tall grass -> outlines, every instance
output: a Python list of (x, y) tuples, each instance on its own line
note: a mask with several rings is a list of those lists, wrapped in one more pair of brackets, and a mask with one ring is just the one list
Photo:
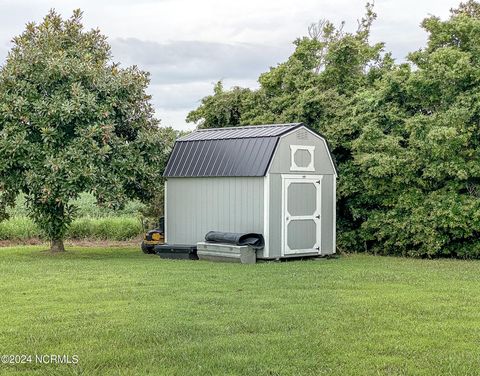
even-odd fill
[[(75, 219), (69, 228), (66, 236), (70, 239), (116, 240), (120, 241), (132, 239), (140, 235), (143, 231), (141, 222), (139, 218), (132, 216), (111, 216), (102, 218), (86, 217)], [(35, 238), (42, 238), (42, 233), (36, 224), (30, 218), (23, 216), (14, 216), (7, 220), (0, 222), (0, 240), (25, 240)]]
[[(138, 201), (129, 201), (122, 210), (115, 210), (98, 207), (94, 195), (87, 193), (82, 193), (78, 199), (72, 202), (78, 209), (75, 219), (69, 228), (66, 236), (70, 239), (116, 240), (122, 241), (134, 238), (143, 232), (142, 224), (140, 219), (142, 211), (146, 206)], [(38, 227), (32, 220), (28, 218), (28, 210), (25, 203), (25, 199), (23, 195), (18, 195), (15, 207), (9, 209), (10, 219), (5, 221), (0, 222), (0, 240), (26, 240), (34, 238), (42, 238), (42, 233)]]
[(24, 240), (41, 237), (41, 233), (38, 227), (28, 218), (24, 216), (16, 216), (6, 220), (0, 222), (0, 240)]
[(111, 217), (97, 218), (85, 217), (74, 220), (67, 233), (67, 237), (73, 239), (85, 239), (118, 240), (126, 240), (134, 238), (143, 232), (142, 224), (139, 218), (123, 216), (119, 217)]
[[(110, 209), (97, 206), (95, 197), (89, 193), (81, 193), (78, 199), (72, 201), (71, 203), (75, 205), (78, 209), (77, 214), (77, 218), (86, 217), (100, 218), (105, 217), (128, 216), (138, 216), (145, 209), (145, 205), (136, 200), (129, 201), (124, 208), (117, 210)], [(8, 211), (11, 216), (27, 216), (28, 212), (25, 201), (25, 196), (22, 194), (17, 197), (15, 206), (9, 209)]]

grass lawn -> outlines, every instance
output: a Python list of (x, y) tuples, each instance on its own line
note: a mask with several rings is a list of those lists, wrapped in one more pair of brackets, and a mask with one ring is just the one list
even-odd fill
[(43, 246), (0, 248), (0, 354), (57, 354), (78, 355), (78, 365), (46, 364), (0, 365), (0, 375), (315, 375), (459, 375), (478, 374), (480, 367), (480, 262), (451, 260), (434, 261), (366, 256), (350, 256), (332, 260), (245, 265), (187, 261), (171, 261), (140, 253), (137, 248), (71, 248), (67, 254), (54, 256), (41, 252)]

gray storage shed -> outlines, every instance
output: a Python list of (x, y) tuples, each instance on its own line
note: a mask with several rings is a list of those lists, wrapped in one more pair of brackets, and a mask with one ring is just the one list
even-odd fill
[(204, 240), (205, 234), (211, 230), (242, 233), (252, 232), (264, 234), (265, 248), (257, 252), (257, 258), (273, 259), (311, 255), (326, 255), (335, 253), (336, 203), (336, 168), (325, 138), (300, 123), (294, 123), (197, 130), (176, 140), (164, 174), (167, 179), (165, 186), (165, 241), (170, 244), (195, 244)]

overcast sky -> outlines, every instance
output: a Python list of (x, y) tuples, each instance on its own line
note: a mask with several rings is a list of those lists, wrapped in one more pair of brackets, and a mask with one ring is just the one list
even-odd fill
[[(223, 79), (226, 87), (234, 85), (256, 87), (258, 75), (286, 59), (293, 52), (292, 40), (306, 34), (308, 25), (325, 17), (337, 24), (345, 19), (347, 32), (356, 29), (356, 20), (362, 16), (365, 2), (357, 0), (186, 0), (95, 0), (0, 0), (0, 66), (4, 62), (12, 37), (21, 33), (28, 21), (40, 21), (50, 8), (54, 8), (65, 17), (70, 16), (73, 9), (80, 8), (84, 11), (84, 23), (88, 28), (97, 27), (109, 38), (115, 60), (125, 66), (135, 64), (151, 73), (152, 82), (149, 88), (157, 114), (163, 124), (179, 129), (192, 129), (194, 125), (185, 123), (186, 114), (197, 106), (202, 97), (212, 92), (214, 82)], [(449, 9), (458, 5), (460, 1), (448, 0), (376, 0), (375, 7), (378, 17), (372, 31), (372, 41), (386, 41), (386, 50), (391, 51), (397, 60), (403, 60), (406, 53), (424, 46), (427, 34), (418, 26), (422, 19), (431, 13), (444, 18), (448, 16)]]

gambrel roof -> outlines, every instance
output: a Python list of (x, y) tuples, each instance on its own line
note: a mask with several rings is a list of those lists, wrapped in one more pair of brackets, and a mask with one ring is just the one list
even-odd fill
[(246, 177), (265, 176), (279, 139), (283, 135), (303, 126), (303, 123), (290, 123), (286, 124), (278, 124), (208, 129), (199, 129), (176, 140), (174, 147), (169, 159), (163, 177), (218, 177), (222, 176), (239, 177)]

